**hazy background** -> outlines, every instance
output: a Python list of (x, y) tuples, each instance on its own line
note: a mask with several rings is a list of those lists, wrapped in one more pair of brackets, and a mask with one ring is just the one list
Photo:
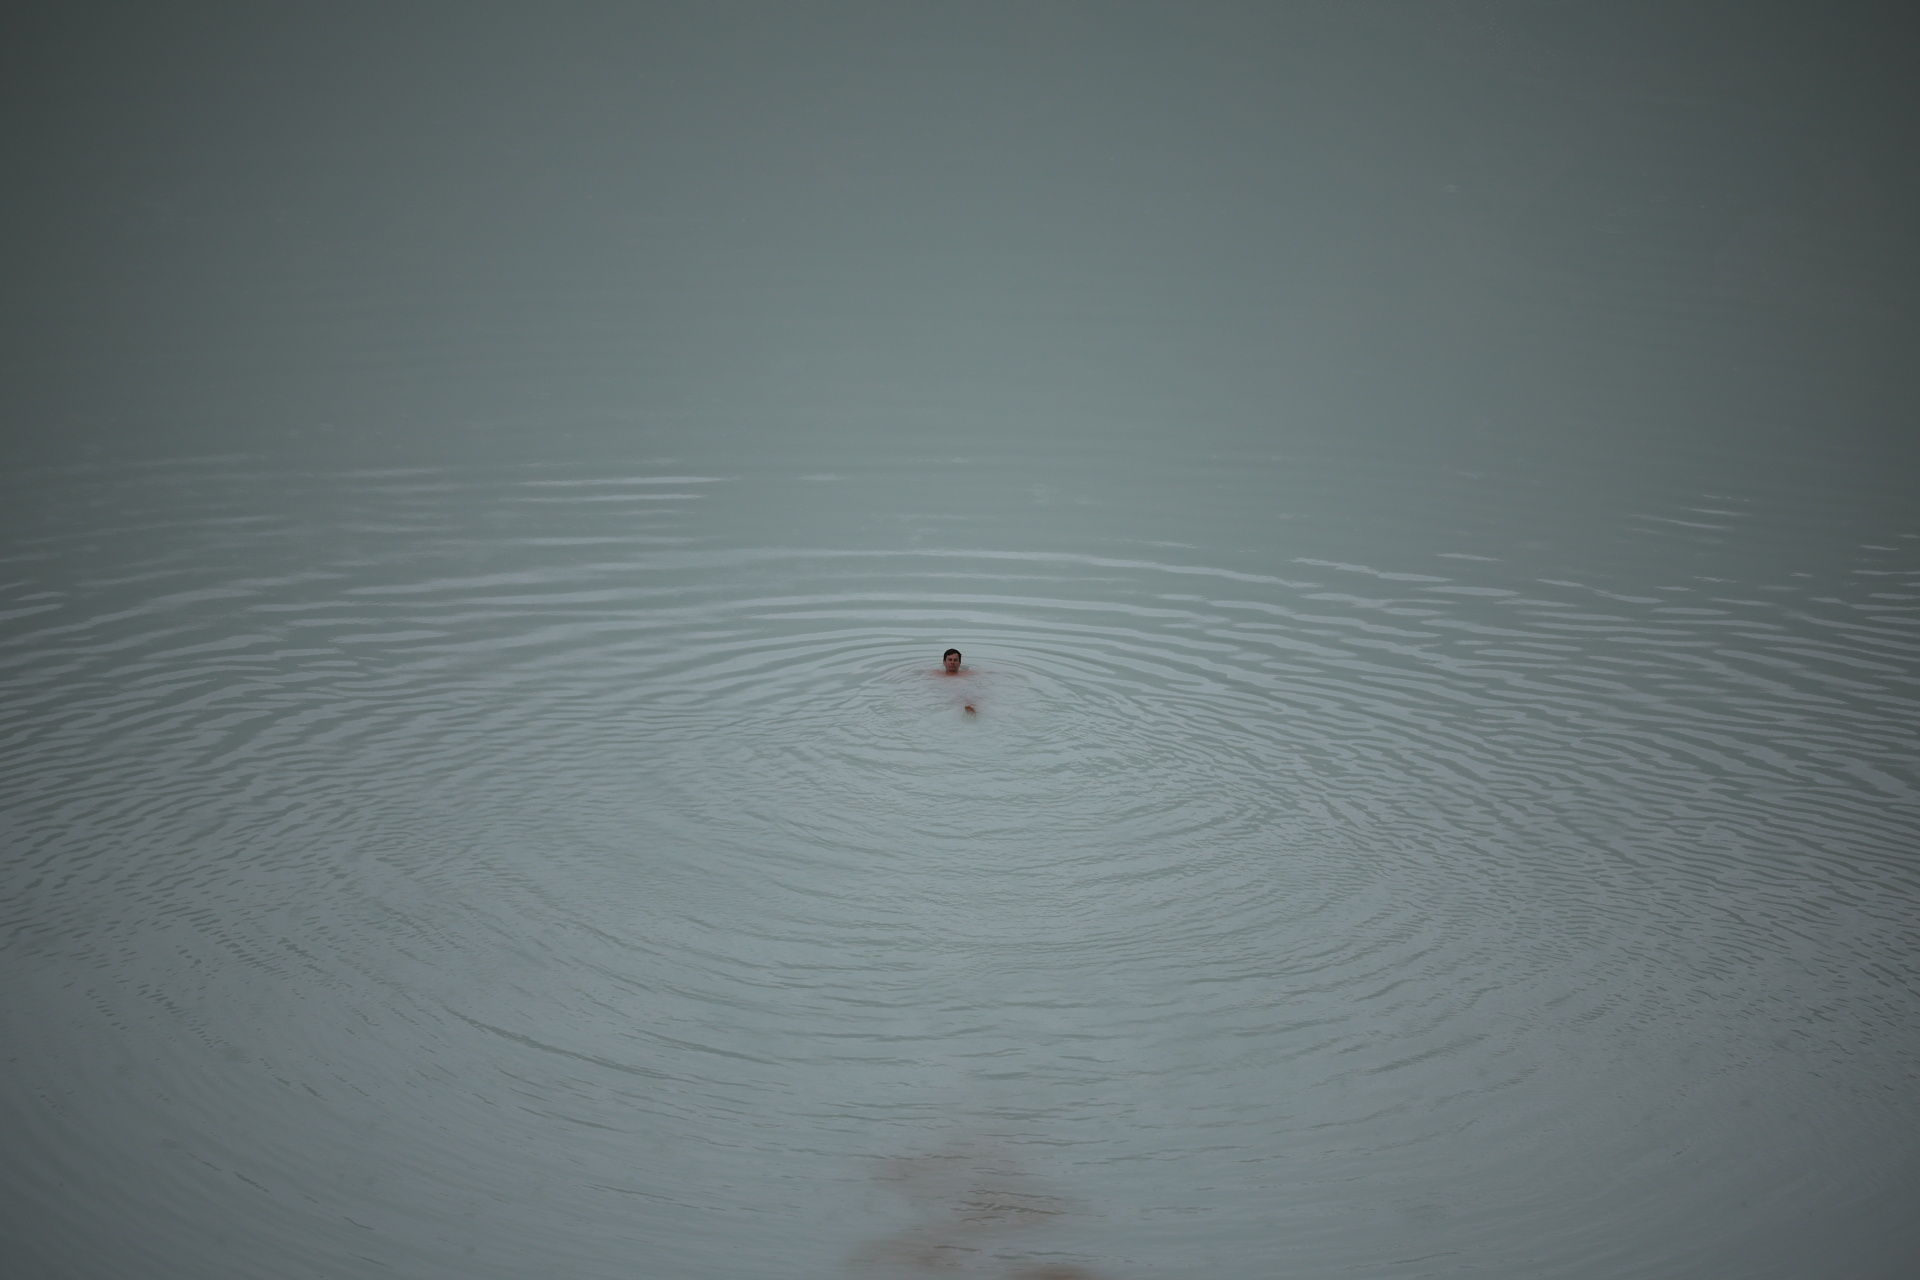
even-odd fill
[(14, 447), (65, 457), (79, 450), (314, 449), (384, 456), (549, 448), (590, 437), (620, 449), (639, 431), (740, 432), (744, 446), (800, 449), (849, 425), (876, 441), (938, 429), (1037, 436), (1062, 449), (1337, 433), (1393, 448), (1577, 450), (1610, 480), (1633, 484), (1640, 449), (1662, 441), (1737, 468), (1743, 452), (1912, 464), (1916, 177), (1915, 61), (1898, 5), (1543, 3), (1141, 5), (25, 5), (6, 20), (6, 416)]

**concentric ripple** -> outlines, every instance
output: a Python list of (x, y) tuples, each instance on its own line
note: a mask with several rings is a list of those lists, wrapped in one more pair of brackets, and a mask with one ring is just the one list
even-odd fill
[[(1111, 530), (1031, 537), (981, 521), (881, 537), (830, 512), (796, 538), (754, 536), (773, 496), (810, 483), (840, 512), (885, 510), (889, 481), (656, 464), (292, 475), (233, 458), (40, 474), (18, 487), (4, 601), (8, 1145), (35, 1165), (7, 1185), (47, 1265), (89, 1234), (129, 1273), (206, 1235), (223, 1241), (202, 1275), (621, 1275), (1008, 1274), (1045, 1264), (1108, 1275), (1327, 1273), (1375, 1258), (1377, 1274), (1624, 1275), (1685, 1245), (1760, 1275), (1801, 1274), (1779, 1204), (1836, 1224), (1914, 1191), (1912, 1157), (1872, 1136), (1914, 1119), (1917, 538), (1896, 528), (1811, 571), (1759, 555), (1723, 576), (1672, 570), (1689, 539), (1742, 520), (1739, 495), (1617, 517), (1651, 552), (1640, 570), (1440, 546), (1326, 520), (1289, 551), (1262, 507), (1222, 508), (1213, 546), (1153, 547)], [(1635, 1240), (1595, 1239), (1594, 1223), (1643, 1222)], [(933, 672), (947, 644), (965, 650), (969, 675)]]

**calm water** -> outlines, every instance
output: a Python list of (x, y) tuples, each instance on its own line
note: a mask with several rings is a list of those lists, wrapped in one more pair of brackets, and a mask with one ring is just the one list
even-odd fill
[[(11, 268), (13, 464), (1, 480), (0, 1233), (11, 1277), (818, 1277), (1899, 1277), (1919, 1255), (1920, 520), (1912, 444), (1910, 189), (1866, 38), (1777, 21), (1758, 36), (1573, 5), (1460, 7), (1448, 18), (1355, 7), (1019, 18), (950, 28), (891, 9), (679, 22), (584, 8), (538, 30), (507, 13), (459, 30), (333, 25), (38, 31), (54, 66), (171, 93), (90, 101), (53, 141), (13, 147), (45, 193), (8, 214), (41, 256)], [(930, 673), (948, 644), (966, 651), (964, 681)]]

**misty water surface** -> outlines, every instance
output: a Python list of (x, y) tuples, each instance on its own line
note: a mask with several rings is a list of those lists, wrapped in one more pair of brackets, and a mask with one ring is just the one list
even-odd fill
[[(1508, 3), (1503, 5), (532, 7), (43, 9), (11, 39), (0, 754), (0, 1240), (9, 1277), (1096, 1277), (1902, 1277), (1916, 1254), (1916, 676), (1920, 519), (1913, 500), (1914, 77), (1877, 9)], [(929, 673), (955, 644), (972, 674)]]

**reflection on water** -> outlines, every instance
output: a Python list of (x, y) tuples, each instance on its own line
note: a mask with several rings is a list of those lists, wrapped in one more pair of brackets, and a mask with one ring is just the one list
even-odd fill
[(1066, 1261), (1037, 1262), (1017, 1252), (1029, 1234), (1055, 1224), (1076, 1210), (1072, 1203), (1035, 1186), (1007, 1152), (960, 1148), (926, 1156), (897, 1158), (888, 1162), (879, 1177), (908, 1198), (925, 1222), (865, 1245), (854, 1257), (859, 1268), (880, 1273), (931, 1273), (992, 1274), (1011, 1280), (1099, 1280), (1095, 1273)]

